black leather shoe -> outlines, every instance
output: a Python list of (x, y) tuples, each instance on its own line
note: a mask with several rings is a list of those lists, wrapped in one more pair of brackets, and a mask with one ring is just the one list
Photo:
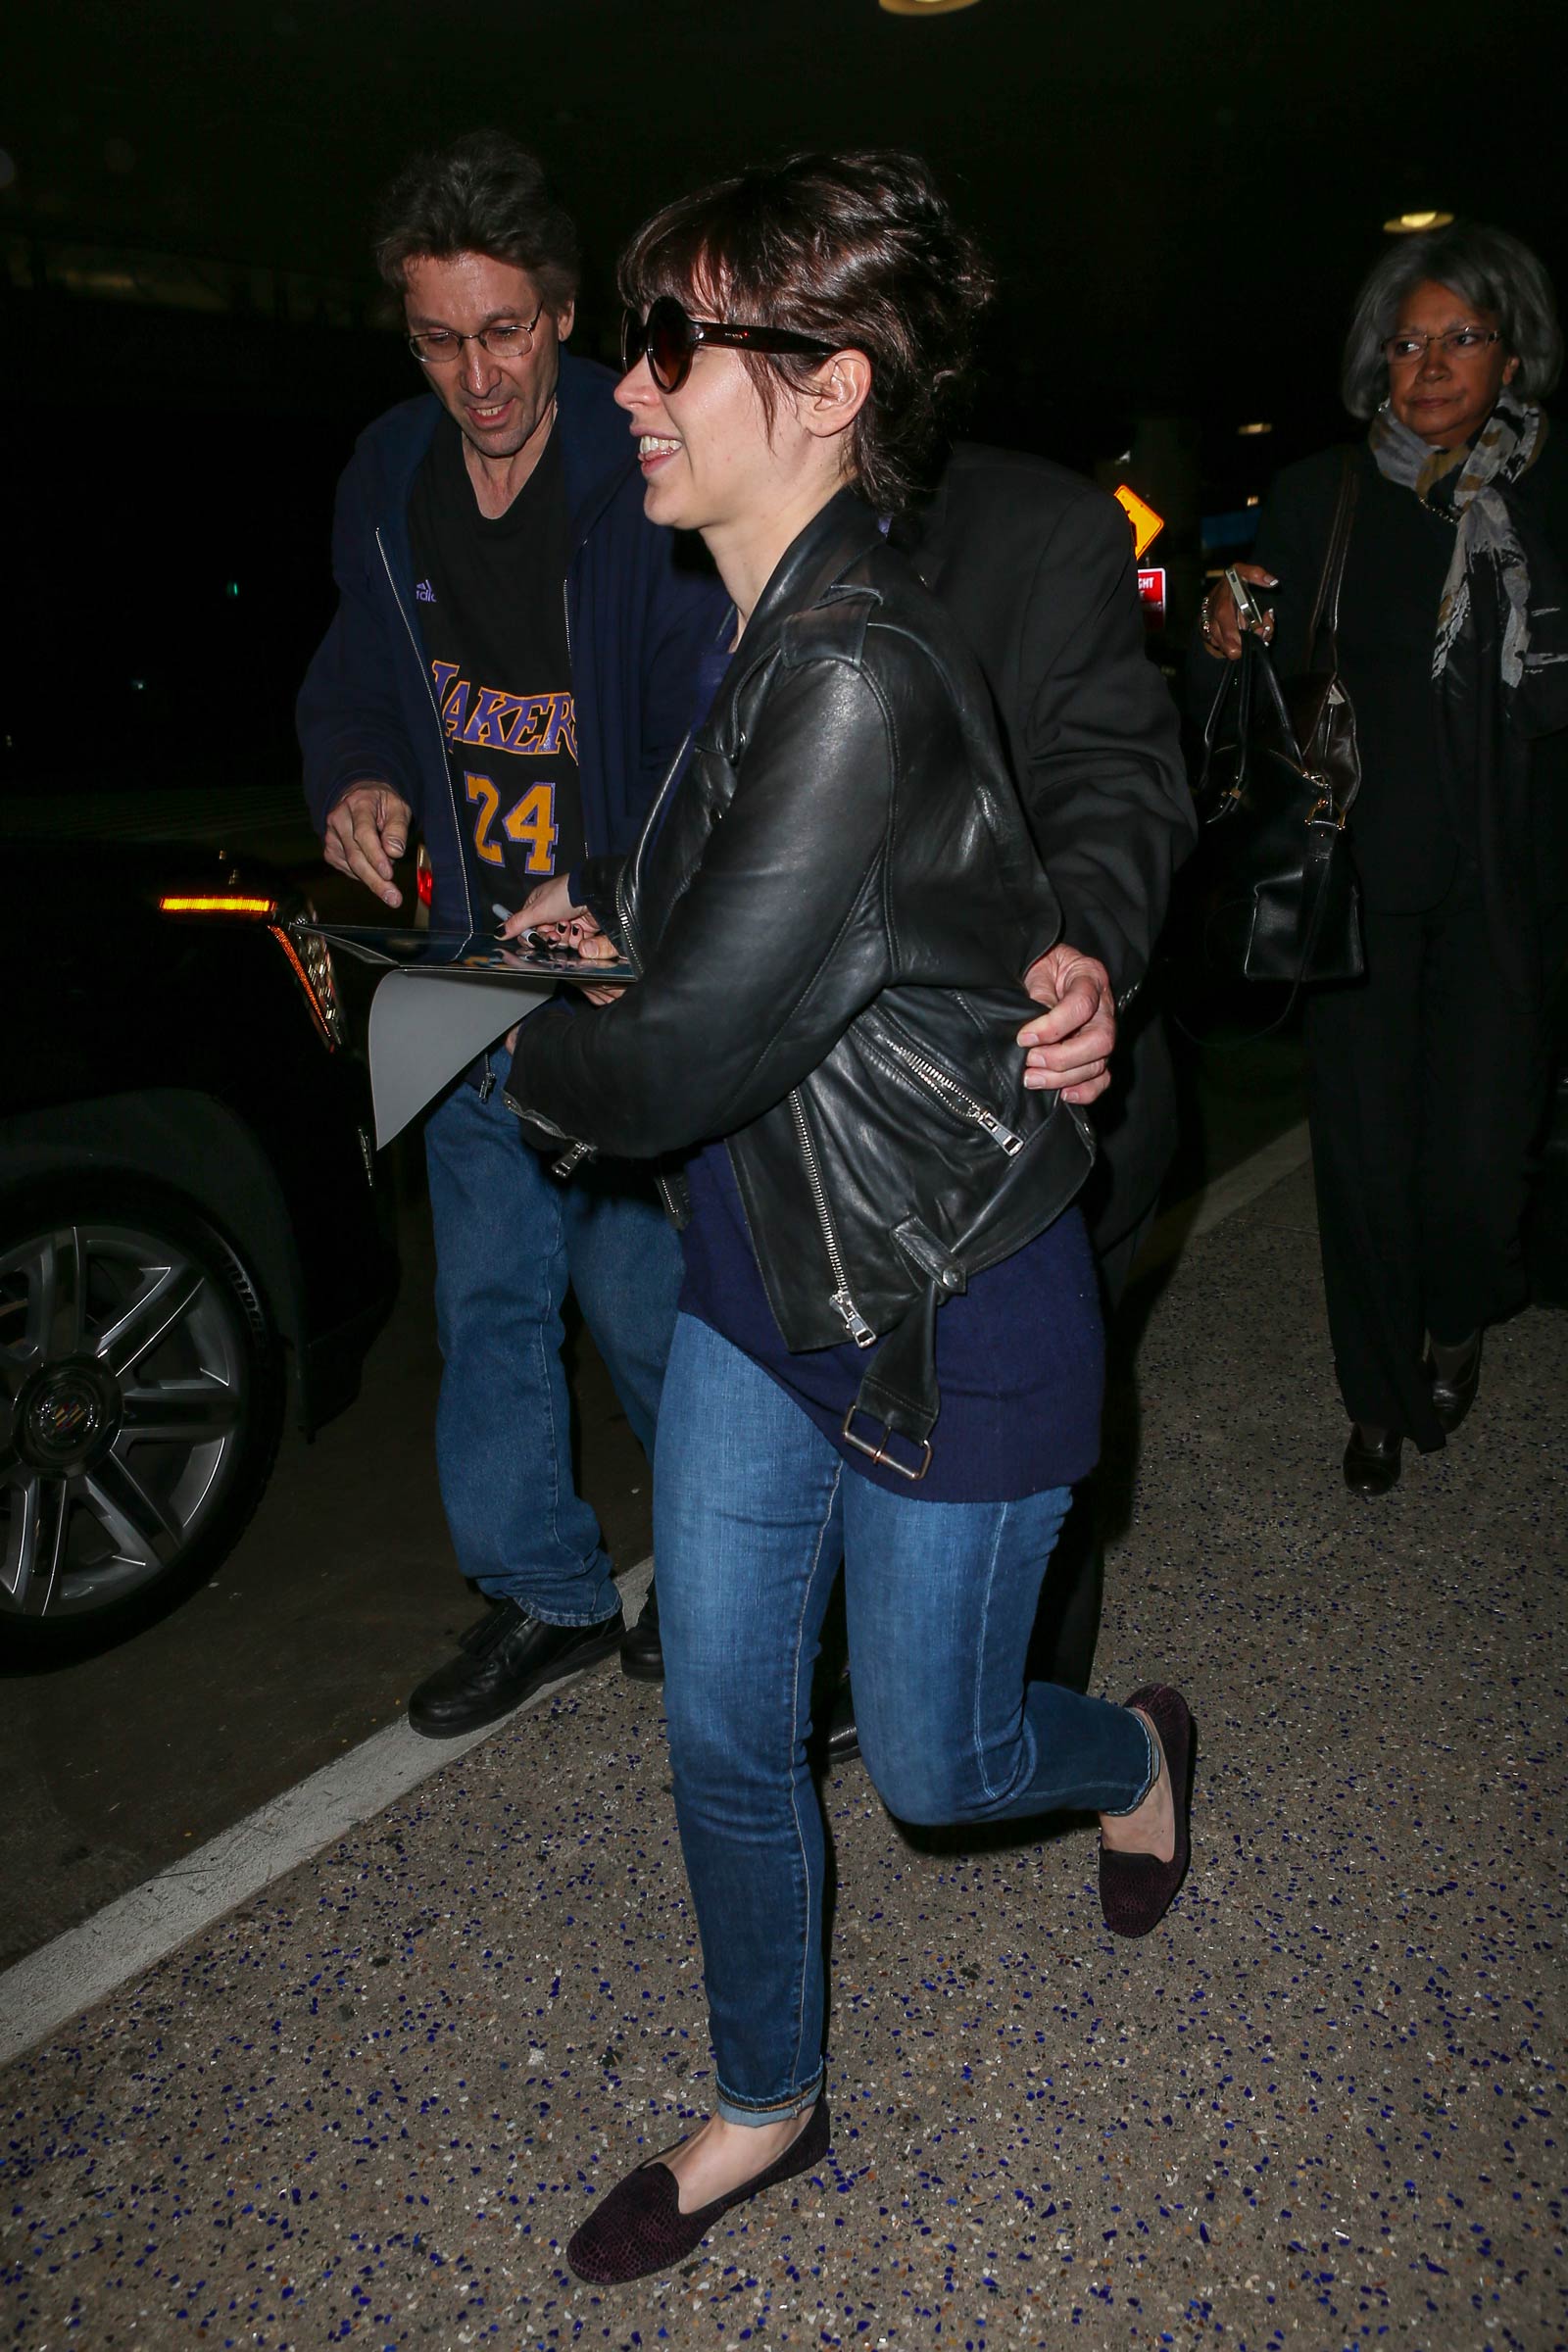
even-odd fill
[(501, 1719), (536, 1690), (593, 1663), (616, 1648), (626, 1629), (620, 1610), (609, 1620), (586, 1626), (553, 1626), (531, 1617), (517, 1602), (509, 1599), (494, 1603), (486, 1616), (461, 1638), (461, 1654), (421, 1683), (411, 1697), (408, 1714), (413, 1730), (435, 1739), (455, 1737)]
[(829, 1762), (834, 1768), (856, 1757), (860, 1753), (854, 1708), (853, 1688), (849, 1677), (845, 1676), (837, 1686), (829, 1715), (826, 1745)]
[(1383, 1432), (1368, 1433), (1358, 1424), (1352, 1424), (1343, 1465), (1346, 1484), (1351, 1491), (1370, 1496), (1382, 1495), (1392, 1489), (1399, 1478), (1402, 1438), (1398, 1433)]
[(639, 1617), (623, 1634), (619, 1644), (621, 1671), (630, 1678), (655, 1683), (663, 1681), (664, 1668), (658, 1601), (657, 1583), (650, 1582)]
[(1459, 1368), (1447, 1376), (1440, 1372), (1429, 1348), (1427, 1365), (1431, 1378), (1431, 1396), (1438, 1420), (1446, 1433), (1451, 1434), (1462, 1423), (1474, 1401), (1478, 1390), (1482, 1351), (1482, 1335), (1479, 1331), (1473, 1336)]

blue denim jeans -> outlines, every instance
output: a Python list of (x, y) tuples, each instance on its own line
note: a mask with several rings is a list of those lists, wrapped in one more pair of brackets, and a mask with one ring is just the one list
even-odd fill
[(574, 1490), (568, 1397), (562, 1359), (562, 1308), (569, 1282), (633, 1430), (650, 1456), (682, 1271), (678, 1240), (646, 1181), (624, 1166), (588, 1169), (563, 1185), (525, 1143), (497, 1087), (487, 1100), (462, 1082), (426, 1122), (426, 1152), (436, 1251), (436, 1321), (443, 1363), (435, 1439), (441, 1494), (461, 1570), (491, 1596), (514, 1599), (545, 1623), (588, 1625), (612, 1617), (620, 1601), (595, 1515)]
[(893, 1815), (917, 1824), (991, 1822), (1065, 1809), (1130, 1811), (1152, 1783), (1152, 1743), (1140, 1718), (1112, 1704), (1024, 1678), (1024, 1658), (1044, 1574), (1071, 1495), (1063, 1487), (1008, 1503), (943, 1504), (888, 1494), (855, 1473), (778, 1384), (708, 1326), (684, 1314), (678, 1319), (661, 1407), (654, 1495), (669, 1741), (681, 1840), (701, 1930), (721, 2114), (738, 2123), (768, 2123), (796, 2113), (814, 2096), (823, 2071), (823, 1826), (806, 1755), (811, 1675), (830, 1588), (843, 1561), (856, 1712), (862, 1757)]

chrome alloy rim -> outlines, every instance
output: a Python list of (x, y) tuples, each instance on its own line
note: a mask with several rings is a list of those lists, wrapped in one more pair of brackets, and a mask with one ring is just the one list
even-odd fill
[(121, 1600), (166, 1574), (185, 1554), (222, 1499), (241, 1455), (250, 1364), (240, 1303), (167, 1237), (95, 1219), (41, 1231), (0, 1256), (0, 1612), (32, 1617), (85, 1614)]

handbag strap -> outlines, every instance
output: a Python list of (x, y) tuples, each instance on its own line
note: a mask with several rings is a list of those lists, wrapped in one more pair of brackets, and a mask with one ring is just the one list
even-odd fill
[(1206, 794), (1216, 752), (1222, 718), (1234, 688), (1236, 699), (1236, 726), (1237, 761), (1231, 787), (1239, 793), (1245, 784), (1250, 749), (1250, 726), (1253, 692), (1252, 664), (1249, 657), (1258, 650), (1250, 634), (1244, 637), (1241, 660), (1225, 662), (1203, 727), (1201, 763), (1194, 798), (1201, 805)]
[(1245, 787), (1251, 750), (1253, 705), (1260, 697), (1270, 708), (1280, 746), (1298, 767), (1303, 764), (1294, 723), (1267, 647), (1250, 632), (1243, 633), (1241, 658), (1228, 663), (1218, 685), (1203, 730), (1203, 753), (1196, 796), (1200, 804), (1204, 797), (1218, 744), (1219, 725), (1234, 681), (1236, 693), (1236, 766), (1230, 789), (1238, 797)]
[[(1339, 490), (1321, 573), (1318, 581), (1306, 640), (1308, 669), (1338, 672), (1337, 639), (1341, 593), (1351, 528), (1359, 490), (1360, 455), (1358, 446), (1348, 445), (1344, 449)], [(1327, 662), (1319, 662), (1319, 642), (1327, 628)]]

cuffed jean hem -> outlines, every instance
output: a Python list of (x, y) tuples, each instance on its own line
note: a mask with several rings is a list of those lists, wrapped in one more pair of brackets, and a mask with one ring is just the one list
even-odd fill
[(1145, 1737), (1148, 1753), (1148, 1773), (1143, 1788), (1132, 1803), (1122, 1808), (1098, 1808), (1106, 1818), (1124, 1818), (1137, 1811), (1157, 1784), (1160, 1774), (1160, 1752), (1149, 1724), (1136, 1710), (1129, 1710)]
[(759, 2128), (795, 2119), (815, 2105), (822, 2093), (826, 2069), (819, 2069), (813, 2084), (782, 2100), (763, 2104), (742, 2102), (731, 2099), (719, 2084), (716, 2099), (716, 2113), (727, 2123), (744, 2127)]
[(560, 1630), (586, 1630), (612, 1622), (620, 1606), (617, 1593), (616, 1604), (610, 1611), (588, 1616), (566, 1615), (539, 1606), (529, 1597), (525, 1586), (502, 1584), (499, 1580), (476, 1580), (487, 1597), (499, 1602), (513, 1600), (538, 1623)]

